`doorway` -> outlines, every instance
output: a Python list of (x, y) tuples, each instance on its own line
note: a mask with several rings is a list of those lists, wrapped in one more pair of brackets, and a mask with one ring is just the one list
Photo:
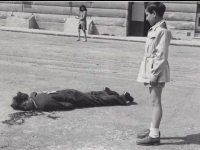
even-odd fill
[(150, 29), (151, 26), (150, 25), (148, 21), (146, 21), (146, 16), (144, 11), (145, 9), (145, 5), (149, 4), (147, 3), (149, 2), (130, 2), (130, 9), (129, 13), (130, 17), (129, 24), (130, 27), (129, 34), (127, 35), (131, 36), (135, 36), (146, 37), (149, 29)]

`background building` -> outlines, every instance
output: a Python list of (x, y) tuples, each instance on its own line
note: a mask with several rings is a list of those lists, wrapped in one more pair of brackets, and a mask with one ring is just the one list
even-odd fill
[[(9, 16), (13, 16), (26, 19), (30, 17), (30, 16), (34, 16), (35, 22), (34, 28), (39, 29), (65, 32), (65, 24), (69, 18), (73, 18), (78, 15), (79, 10), (79, 6), (83, 4), (87, 6), (88, 12), (88, 19), (92, 19), (92, 30), (91, 34), (103, 35), (122, 36), (146, 36), (148, 29), (150, 26), (146, 20), (145, 22), (144, 6), (144, 2), (126, 2), (80, 2), (58, 1), (0, 1), (0, 26), (7, 26), (7, 20), (6, 20)], [(167, 23), (168, 28), (172, 31), (174, 39), (186, 39), (190, 40), (196, 37), (200, 37), (200, 1), (163, 1), (167, 8), (164, 17)], [(77, 26), (73, 24), (72, 28), (77, 28)]]

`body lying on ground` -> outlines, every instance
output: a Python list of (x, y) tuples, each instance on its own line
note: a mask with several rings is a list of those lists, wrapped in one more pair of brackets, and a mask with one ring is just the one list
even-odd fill
[(125, 94), (120, 95), (116, 92), (111, 90), (107, 87), (102, 91), (93, 91), (86, 93), (81, 92), (77, 90), (71, 89), (67, 89), (58, 91), (46, 92), (39, 93), (33, 92), (29, 95), (25, 93), (19, 92), (16, 94), (18, 95), (13, 97), (13, 102), (10, 106), (14, 109), (28, 111), (32, 110), (45, 111), (57, 111), (72, 110), (76, 108), (87, 107), (109, 106), (120, 105), (126, 105), (134, 100), (132, 96), (127, 92), (123, 93)]

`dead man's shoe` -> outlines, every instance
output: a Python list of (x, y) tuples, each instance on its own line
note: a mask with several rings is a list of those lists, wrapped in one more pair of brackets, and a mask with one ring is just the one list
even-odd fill
[(139, 145), (149, 146), (150, 145), (159, 145), (160, 143), (160, 137), (155, 138), (149, 137), (151, 136), (147, 136), (142, 139), (137, 139), (136, 144)]
[(103, 90), (107, 92), (109, 92), (111, 90), (107, 87), (106, 86)]
[(130, 102), (133, 102), (134, 98), (129, 94), (131, 93), (125, 92), (124, 94), (126, 99)]
[(115, 95), (119, 96), (120, 95), (116, 92), (109, 89), (111, 88), (105, 87), (103, 90), (109, 95)]

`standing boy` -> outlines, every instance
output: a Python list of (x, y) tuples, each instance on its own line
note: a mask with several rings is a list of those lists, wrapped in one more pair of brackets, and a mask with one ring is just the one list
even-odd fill
[(170, 31), (167, 28), (165, 21), (163, 20), (163, 16), (166, 9), (165, 5), (160, 2), (150, 2), (145, 8), (146, 20), (148, 20), (151, 26), (148, 32), (147, 39), (145, 47), (145, 52), (144, 57), (142, 62), (137, 80), (138, 82), (142, 82), (145, 86), (149, 88), (149, 91), (152, 103), (153, 112), (150, 129), (145, 130), (144, 132), (137, 135), (139, 139), (135, 142), (139, 145), (152, 145), (160, 143), (160, 133), (159, 128), (162, 116), (161, 94), (166, 82), (170, 82), (170, 73), (168, 61), (168, 50), (172, 36)]

